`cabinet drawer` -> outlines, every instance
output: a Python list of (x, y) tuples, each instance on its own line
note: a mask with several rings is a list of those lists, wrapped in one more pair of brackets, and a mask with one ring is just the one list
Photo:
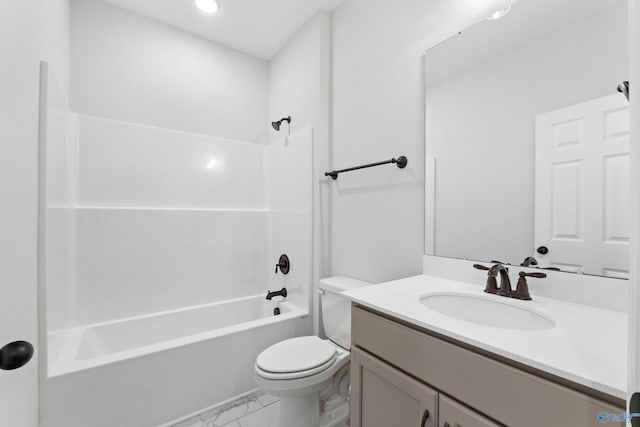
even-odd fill
[[(598, 413), (605, 412), (617, 414), (625, 412), (623, 408), (618, 407), (466, 349), (354, 306), (352, 310), (352, 334), (353, 344), (366, 350), (444, 393), (478, 410), (501, 423), (512, 426), (599, 426)], [(609, 423), (610, 426), (623, 426), (625, 423)]]

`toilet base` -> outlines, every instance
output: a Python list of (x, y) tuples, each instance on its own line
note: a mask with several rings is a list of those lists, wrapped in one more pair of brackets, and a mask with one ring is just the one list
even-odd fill
[(345, 422), (349, 419), (350, 411), (350, 407), (348, 401), (340, 406), (332, 410), (327, 412), (323, 412), (320, 416), (319, 423), (319, 427), (349, 427)]
[(347, 402), (328, 412), (320, 413), (319, 397), (318, 392), (310, 395), (299, 397), (281, 398), (280, 403), (280, 409), (278, 427), (337, 427), (346, 426), (345, 421), (348, 419), (350, 410), (348, 401)]
[(319, 393), (313, 393), (305, 396), (280, 398), (280, 410), (278, 427), (317, 427), (320, 425), (319, 404)]

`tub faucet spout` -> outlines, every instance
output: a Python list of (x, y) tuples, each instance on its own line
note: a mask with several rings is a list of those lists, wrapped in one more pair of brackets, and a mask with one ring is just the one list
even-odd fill
[(268, 300), (270, 300), (274, 297), (278, 296), (287, 297), (287, 292), (286, 288), (282, 288), (281, 290), (273, 292), (269, 291), (268, 292), (266, 298)]

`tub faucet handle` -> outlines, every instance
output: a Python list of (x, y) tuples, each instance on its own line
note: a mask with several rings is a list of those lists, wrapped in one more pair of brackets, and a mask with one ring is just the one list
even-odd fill
[(288, 274), (290, 270), (290, 261), (287, 255), (286, 254), (282, 254), (279, 259), (279, 261), (277, 265), (276, 263), (275, 270), (275, 274), (277, 274), (279, 269), (282, 274)]

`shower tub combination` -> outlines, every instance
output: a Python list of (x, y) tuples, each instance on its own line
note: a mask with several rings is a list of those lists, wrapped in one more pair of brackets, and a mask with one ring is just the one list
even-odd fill
[[(205, 305), (169, 311), (79, 327), (67, 331), (54, 333), (49, 340), (61, 342), (61, 348), (48, 374), (53, 377), (146, 355), (207, 340), (211, 340), (228, 335), (256, 329), (287, 320), (304, 317), (309, 313), (290, 303), (284, 302), (273, 304), (266, 301), (263, 295), (259, 295)], [(274, 308), (279, 308), (280, 315), (274, 315)]]
[[(45, 427), (74, 426), (161, 426), (186, 415), (198, 412), (256, 388), (253, 378), (253, 364), (259, 351), (281, 340), (308, 333), (308, 312), (289, 302), (270, 303), (262, 295), (223, 302), (90, 325), (74, 328), (64, 335), (49, 336), (63, 343), (47, 379), (41, 379), (40, 390), (41, 425)], [(274, 315), (273, 310), (277, 306), (282, 314)]]
[[(311, 302), (312, 164), (312, 131), (308, 128), (268, 146), (79, 115), (49, 104), (47, 109), (46, 158), (40, 208), (45, 224), (40, 293), (45, 296), (41, 305), (40, 372), (41, 426), (157, 426), (255, 389), (252, 365), (260, 351), (278, 341), (311, 332), (312, 322), (308, 315)], [(273, 274), (273, 264), (285, 252), (293, 262), (289, 275)], [(264, 299), (269, 289), (287, 288), (287, 299)]]

